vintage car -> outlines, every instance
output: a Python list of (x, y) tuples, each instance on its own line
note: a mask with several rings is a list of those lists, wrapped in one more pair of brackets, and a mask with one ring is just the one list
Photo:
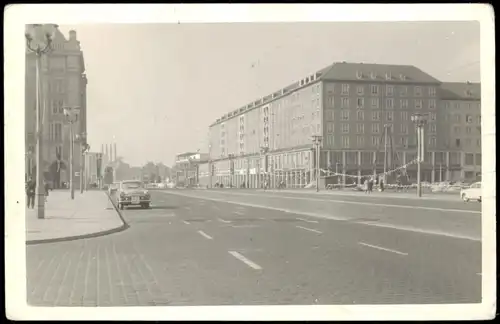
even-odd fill
[(120, 182), (117, 192), (116, 199), (117, 205), (120, 209), (124, 209), (125, 206), (139, 206), (143, 208), (149, 208), (151, 203), (151, 197), (149, 191), (145, 187), (143, 182), (138, 180), (129, 180)]
[(481, 202), (482, 194), (481, 186), (481, 182), (475, 182), (477, 183), (473, 183), (470, 187), (462, 189), (460, 192), (460, 197), (461, 197), (463, 201), (467, 202), (471, 200), (475, 200), (479, 202)]
[(111, 195), (115, 193), (118, 189), (120, 184), (119, 182), (113, 182), (115, 183), (110, 184), (108, 189), (108, 193)]

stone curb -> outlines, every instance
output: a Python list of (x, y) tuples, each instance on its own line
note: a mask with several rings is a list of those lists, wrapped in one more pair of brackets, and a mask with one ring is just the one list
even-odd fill
[(94, 238), (108, 235), (124, 231), (130, 227), (123, 217), (120, 211), (115, 204), (107, 191), (105, 193), (120, 218), (122, 225), (118, 227), (102, 231), (91, 233), (73, 236), (53, 238), (48, 239), (32, 240), (26, 241), (26, 245), (33, 245), (49, 243), (53, 243), (71, 241), (83, 239)]

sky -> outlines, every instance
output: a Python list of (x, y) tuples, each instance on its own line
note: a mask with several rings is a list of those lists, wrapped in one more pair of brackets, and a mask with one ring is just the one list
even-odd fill
[(208, 151), (208, 126), (224, 114), (290, 84), (319, 69), (340, 61), (369, 63), (414, 65), (442, 81), (480, 82), (480, 49), (479, 22), (378, 22), (276, 23), (148, 24), (97, 24), (63, 25), (59, 27), (66, 37), (71, 29), (75, 29), (83, 51), (88, 81), (87, 90), (87, 130), (89, 143), (94, 150), (100, 150), (102, 144), (116, 142), (118, 154), (129, 164), (139, 166), (151, 161), (172, 165), (176, 154), (191, 151)]

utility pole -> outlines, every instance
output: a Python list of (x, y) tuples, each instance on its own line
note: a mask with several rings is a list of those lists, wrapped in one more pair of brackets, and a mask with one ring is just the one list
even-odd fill
[(316, 192), (319, 192), (320, 178), (320, 145), (322, 140), (322, 136), (318, 135), (313, 135), (312, 139), (315, 147), (316, 153)]
[(388, 162), (387, 151), (387, 136), (388, 124), (384, 125), (384, 172), (383, 180), (385, 184), (386, 182), (387, 163)]
[(228, 155), (230, 166), (230, 188), (234, 187), (233, 186), (233, 180), (234, 170), (234, 166), (233, 162), (234, 154), (231, 153), (229, 154)]
[(212, 146), (210, 143), (208, 147), (209, 149), (208, 163), (209, 173), (209, 180), (208, 187), (211, 188), (212, 188), (212, 184), (213, 168), (211, 154), (211, 150)]
[(42, 35), (45, 37), (41, 40), (46, 43), (41, 45), (40, 38), (43, 26), (39, 24), (33, 24), (31, 25), (27, 25), (28, 28), (25, 34), (27, 51), (35, 54), (36, 64), (36, 119), (36, 158), (36, 210), (37, 218), (41, 219), (45, 219), (45, 196), (43, 164), (43, 122), (44, 116), (41, 104), (42, 97), (41, 82), (41, 61), (42, 55), (49, 53), (52, 49), (51, 47), (52, 41), (57, 25), (53, 25), (54, 27), (50, 32), (46, 32)]
[(421, 163), (424, 159), (425, 154), (424, 149), (425, 138), (424, 137), (424, 128), (427, 123), (427, 116), (422, 114), (415, 114), (411, 116), (411, 120), (415, 123), (417, 131), (417, 193), (418, 197), (422, 197), (421, 176)]
[(70, 189), (71, 199), (74, 199), (74, 147), (75, 137), (73, 129), (73, 124), (76, 122), (77, 118), (76, 112), (79, 110), (79, 107), (64, 107), (64, 114), (66, 117), (69, 124), (70, 136), (70, 174), (69, 178), (70, 184)]

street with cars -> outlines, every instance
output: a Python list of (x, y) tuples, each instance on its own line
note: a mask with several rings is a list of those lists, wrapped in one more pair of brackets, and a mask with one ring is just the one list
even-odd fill
[[(477, 303), (481, 301), (481, 204), (473, 202), (464, 203), (458, 195), (418, 199), (411, 195), (377, 193), (370, 196), (357, 192), (321, 192), (227, 189), (200, 190), (192, 189), (150, 189), (151, 205), (146, 210), (139, 204), (118, 210), (128, 226), (126, 230), (105, 236), (64, 242), (32, 245), (27, 246), (28, 302), (32, 305), (84, 306), (223, 305), (367, 304), (412, 304)], [(110, 196), (116, 206), (118, 190)]]

